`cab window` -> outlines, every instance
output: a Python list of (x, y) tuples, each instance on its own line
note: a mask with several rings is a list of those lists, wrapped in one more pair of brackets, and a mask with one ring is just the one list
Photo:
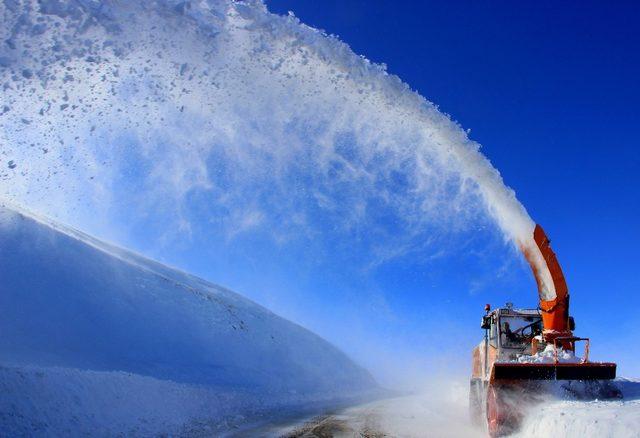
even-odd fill
[(498, 346), (498, 340), (497, 327), (498, 321), (497, 323), (497, 318), (493, 317), (491, 322), (491, 326), (489, 332), (489, 342), (492, 346), (497, 348)]

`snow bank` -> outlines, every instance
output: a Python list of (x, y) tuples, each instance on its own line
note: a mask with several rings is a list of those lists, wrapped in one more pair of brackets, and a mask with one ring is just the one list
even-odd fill
[[(596, 437), (601, 438), (627, 438), (640, 436), (640, 381), (622, 378), (615, 380), (614, 384), (622, 393), (624, 399), (613, 401), (576, 401), (573, 396), (561, 391), (562, 382), (556, 382), (557, 386), (556, 397), (539, 404), (525, 417), (521, 430), (513, 437), (520, 438), (547, 436), (558, 436), (570, 438)], [(580, 388), (574, 387), (572, 393)]]
[[(105, 372), (85, 371), (68, 368), (0, 367), (0, 422), (4, 434), (11, 436), (52, 435), (69, 434), (100, 436), (115, 435), (122, 433), (139, 435), (176, 434), (187, 427), (208, 426), (214, 430), (224, 430), (243, 419), (240, 413), (259, 406), (261, 394), (257, 394), (257, 403), (247, 406), (250, 398), (239, 392), (187, 385), (121, 372)], [(218, 420), (212, 424), (206, 424), (211, 418)]]
[(289, 415), (346, 402), (331, 393), (317, 394), (312, 401), (303, 394), (269, 394), (264, 392), (203, 385), (190, 385), (122, 372), (100, 372), (66, 368), (6, 367), (0, 366), (0, 425), (3, 436), (115, 436), (119, 435), (138, 436), (218, 436), (241, 430), (252, 424), (277, 419), (285, 410)]
[(640, 433), (640, 399), (627, 402), (585, 402), (567, 401), (552, 403), (541, 406), (525, 420), (521, 432), (515, 436), (519, 437), (550, 437), (555, 436), (569, 438), (583, 438), (587, 437), (610, 438), (637, 438)]
[(0, 430), (41, 431), (55, 435), (70, 430), (131, 431), (178, 430), (189, 418), (205, 419), (217, 428), (225, 416), (283, 405), (319, 402), (357, 396), (377, 387), (371, 376), (332, 345), (305, 329), (282, 318), (231, 291), (64, 228), (0, 207), (0, 357), (5, 367), (0, 370)]

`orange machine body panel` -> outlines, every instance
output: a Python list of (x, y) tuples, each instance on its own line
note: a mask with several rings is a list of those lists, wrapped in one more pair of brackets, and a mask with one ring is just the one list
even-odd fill
[(489, 344), (486, 346), (487, 350), (487, 356), (484, 355), (485, 344), (480, 344), (473, 349), (472, 356), (472, 377), (484, 380), (488, 380), (493, 365), (496, 361), (498, 357), (498, 349), (492, 345)]

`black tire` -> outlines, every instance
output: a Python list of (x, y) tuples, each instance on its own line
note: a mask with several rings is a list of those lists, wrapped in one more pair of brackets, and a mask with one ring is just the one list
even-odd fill
[(492, 438), (507, 436), (519, 430), (524, 414), (524, 410), (527, 405), (526, 400), (526, 393), (520, 387), (506, 386), (499, 386), (491, 384), (487, 387), (486, 400), (486, 417), (488, 434)]

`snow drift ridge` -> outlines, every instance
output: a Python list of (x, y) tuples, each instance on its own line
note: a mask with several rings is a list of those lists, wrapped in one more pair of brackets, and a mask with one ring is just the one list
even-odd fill
[[(4, 366), (36, 368), (30, 374), (37, 374), (39, 369), (56, 367), (75, 376), (71, 369), (92, 370), (106, 382), (122, 382), (149, 387), (159, 378), (171, 393), (188, 393), (195, 384), (200, 392), (216, 389), (209, 398), (216, 400), (213, 394), (229, 394), (229, 407), (283, 404), (290, 400), (300, 404), (322, 400), (346, 398), (374, 389), (376, 385), (369, 373), (355, 364), (335, 347), (307, 330), (276, 315), (237, 294), (207, 282), (94, 240), (87, 242), (60, 226), (55, 229), (27, 216), (0, 206), (0, 333), (0, 356)], [(21, 380), (11, 381), (18, 373), (8, 368), (0, 372), (3, 388), (7, 391)], [(32, 401), (35, 406), (46, 405), (47, 400), (37, 398)], [(116, 377), (115, 372), (133, 373), (131, 377)], [(49, 381), (62, 385), (54, 372)], [(78, 377), (85, 387), (87, 375)], [(30, 418), (39, 414), (20, 412)], [(212, 406), (212, 412), (223, 408)]]

